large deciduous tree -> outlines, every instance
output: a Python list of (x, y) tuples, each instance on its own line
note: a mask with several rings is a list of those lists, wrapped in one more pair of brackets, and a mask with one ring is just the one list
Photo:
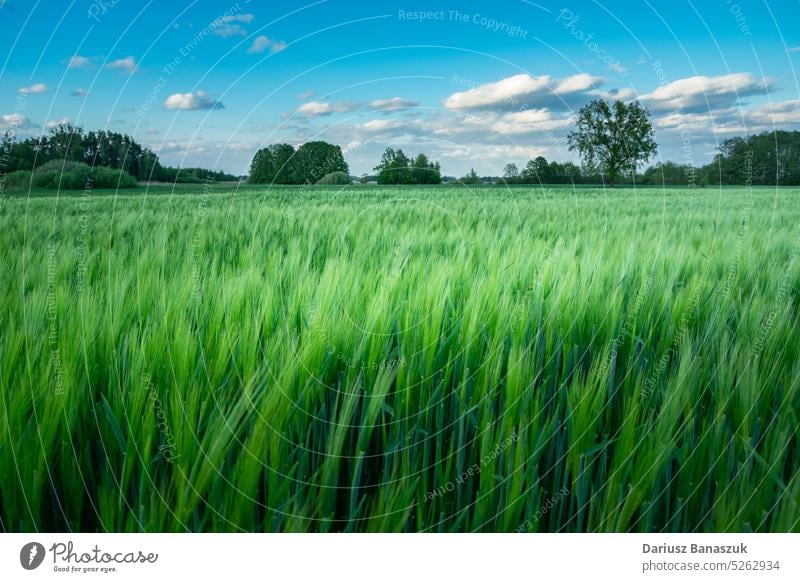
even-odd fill
[(340, 146), (321, 141), (311, 141), (301, 145), (296, 152), (295, 169), (296, 177), (299, 183), (315, 183), (328, 174), (339, 172), (349, 173), (349, 167), (345, 160)]
[(548, 162), (543, 156), (539, 156), (528, 162), (523, 170), (522, 174), (523, 180), (527, 183), (540, 183), (542, 184), (551, 182)]
[(289, 144), (281, 143), (271, 145), (257, 151), (251, 163), (249, 179), (250, 183), (283, 184), (289, 184), (298, 183), (296, 167), (296, 150)]
[(590, 102), (580, 109), (575, 130), (568, 135), (569, 149), (578, 151), (585, 167), (589, 170), (603, 172), (612, 186), (622, 172), (635, 172), (636, 168), (651, 158), (657, 152), (657, 145), (654, 139), (654, 131), (648, 110), (637, 102), (626, 104), (620, 100), (610, 104), (601, 98)]
[(505, 166), (503, 176), (506, 181), (511, 182), (517, 180), (519, 177), (519, 171), (517, 165), (513, 163), (510, 163)]

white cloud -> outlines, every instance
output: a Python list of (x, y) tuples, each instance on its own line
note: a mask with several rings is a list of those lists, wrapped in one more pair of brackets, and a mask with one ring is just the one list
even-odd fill
[(314, 96), (315, 92), (311, 90), (307, 90), (297, 95), (297, 99), (301, 100), (305, 100), (310, 98)]
[(282, 41), (276, 41), (264, 35), (256, 37), (247, 52), (251, 54), (260, 54), (268, 50), (272, 53), (278, 52), (286, 48), (287, 44)]
[(357, 108), (360, 104), (348, 102), (334, 102), (336, 103), (317, 101), (313, 101), (303, 104), (297, 108), (297, 113), (310, 117), (325, 116), (335, 113), (342, 113), (351, 111)]
[(589, 75), (585, 73), (581, 73), (566, 78), (559, 81), (556, 85), (554, 91), (558, 95), (567, 95), (572, 93), (583, 92), (590, 90), (597, 84), (602, 82), (602, 78)]
[(400, 98), (401, 97), (394, 97), (389, 99), (379, 99), (371, 101), (368, 105), (369, 109), (378, 110), (391, 111), (412, 108), (419, 106), (419, 102)]
[(750, 123), (771, 129), (773, 125), (777, 126), (786, 125), (796, 125), (800, 124), (800, 100), (789, 100), (781, 102), (764, 104), (750, 110), (745, 113), (746, 118)]
[(654, 119), (654, 125), (661, 130), (688, 132), (693, 134), (728, 133), (733, 130), (741, 132), (746, 131), (740, 121), (735, 121), (735, 110), (728, 109), (715, 112), (696, 112), (692, 113), (674, 112)]
[(69, 60), (68, 67), (70, 69), (87, 67), (91, 65), (92, 63), (91, 59), (83, 56), (75, 55)]
[(466, 91), (454, 93), (444, 100), (444, 106), (449, 109), (460, 110), (484, 109), (491, 110), (511, 110), (529, 107), (569, 107), (576, 97), (583, 99), (603, 79), (582, 73), (561, 79), (554, 79), (547, 75), (535, 77), (527, 74), (520, 74), (505, 78), (497, 82), (480, 85)]
[(254, 14), (250, 13), (245, 13), (243, 14), (226, 16), (222, 17), (221, 21), (228, 22), (239, 22), (247, 24), (251, 23), (255, 18)]
[(42, 83), (37, 83), (27, 87), (22, 87), (18, 89), (18, 93), (23, 94), (39, 94), (43, 93), (47, 91), (47, 86)]
[(617, 73), (622, 75), (626, 75), (629, 71), (629, 69), (623, 65), (618, 62), (614, 62), (608, 65), (608, 67), (611, 70)]
[(800, 52), (800, 44), (799, 46), (791, 47), (787, 49), (787, 52), (793, 53), (796, 52)]
[(710, 111), (702, 111), (692, 112), (676, 111), (654, 118), (654, 125), (659, 129), (676, 132), (690, 132), (694, 135), (703, 136), (739, 134), (739, 135), (752, 134), (775, 129), (786, 129), (800, 127), (800, 99), (761, 104), (755, 107), (743, 108), (732, 107)]
[(0, 129), (6, 130), (11, 129), (26, 129), (34, 126), (28, 117), (17, 114), (5, 114), (0, 116)]
[(688, 112), (717, 109), (733, 106), (741, 97), (764, 93), (770, 88), (771, 84), (768, 80), (759, 80), (749, 73), (735, 73), (721, 76), (696, 76), (677, 80), (659, 87), (649, 94), (642, 95), (640, 99), (646, 103), (653, 111), (675, 110), (679, 109)]
[(52, 129), (62, 125), (66, 125), (71, 123), (70, 119), (66, 117), (59, 120), (51, 120), (45, 123), (45, 129)]
[(360, 125), (359, 128), (364, 131), (371, 134), (375, 134), (379, 133), (384, 134), (388, 132), (392, 132), (395, 130), (404, 130), (412, 125), (409, 123), (397, 120), (383, 119), (375, 119), (377, 120), (372, 120)]
[(346, 154), (358, 151), (363, 145), (363, 142), (357, 140), (353, 140), (345, 145), (342, 149), (343, 154)]
[(149, 149), (159, 154), (172, 153), (187, 153), (191, 148), (185, 144), (174, 142), (162, 142), (160, 143), (154, 143), (149, 146)]
[(131, 73), (135, 72), (138, 68), (135, 58), (132, 56), (128, 56), (128, 57), (115, 60), (107, 64), (106, 67), (107, 69), (116, 70), (124, 72)]
[(224, 38), (228, 38), (232, 36), (247, 36), (247, 31), (243, 27), (238, 24), (220, 24), (220, 25), (213, 27), (213, 33)]
[(218, 18), (211, 23), (211, 28), (214, 34), (226, 38), (233, 36), (247, 36), (247, 32), (240, 24), (250, 24), (255, 18), (253, 14), (228, 15)]
[(88, 93), (86, 90), (80, 88), (73, 90), (70, 94), (71, 96), (78, 97), (83, 97), (87, 95)]
[(164, 103), (164, 108), (174, 110), (198, 110), (223, 109), (224, 105), (220, 102), (210, 97), (206, 92), (198, 90), (193, 93), (176, 93), (169, 96)]
[(500, 174), (505, 163), (510, 161), (532, 159), (540, 155), (552, 157), (553, 151), (545, 147), (518, 145), (493, 145), (485, 146), (481, 144), (475, 144), (442, 151), (437, 157), (448, 158), (485, 162), (489, 161), (488, 165), (482, 164), (486, 172), (496, 175)]
[(494, 131), (506, 135), (512, 135), (534, 133), (541, 133), (569, 127), (574, 124), (574, 119), (572, 116), (564, 117), (555, 117), (552, 112), (546, 109), (530, 109), (524, 111), (509, 113), (502, 116), (490, 127)]

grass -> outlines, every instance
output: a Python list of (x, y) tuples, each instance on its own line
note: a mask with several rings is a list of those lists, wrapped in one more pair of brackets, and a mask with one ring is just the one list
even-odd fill
[(798, 320), (800, 191), (788, 189), (667, 190), (535, 188), (352, 188), (194, 189), (194, 195), (149, 194), (6, 198), (0, 208), (0, 528), (12, 531), (800, 531), (800, 377)]

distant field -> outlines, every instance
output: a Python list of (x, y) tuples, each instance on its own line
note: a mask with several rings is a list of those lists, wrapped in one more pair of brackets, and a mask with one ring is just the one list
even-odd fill
[(0, 208), (0, 392), (0, 524), (5, 531), (800, 531), (800, 329), (800, 190), (527, 188), (380, 188), (360, 186), (342, 188), (179, 188), (175, 197), (164, 187), (117, 196), (7, 197)]

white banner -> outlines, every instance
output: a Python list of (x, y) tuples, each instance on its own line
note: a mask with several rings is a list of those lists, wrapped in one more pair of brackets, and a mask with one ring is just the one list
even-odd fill
[(0, 580), (216, 580), (241, 580), (258, 574), (260, 580), (402, 581), (455, 580), (459, 581), (516, 580), (697, 580), (743, 580), (800, 581), (800, 534), (322, 534), (7, 534), (0, 536)]

